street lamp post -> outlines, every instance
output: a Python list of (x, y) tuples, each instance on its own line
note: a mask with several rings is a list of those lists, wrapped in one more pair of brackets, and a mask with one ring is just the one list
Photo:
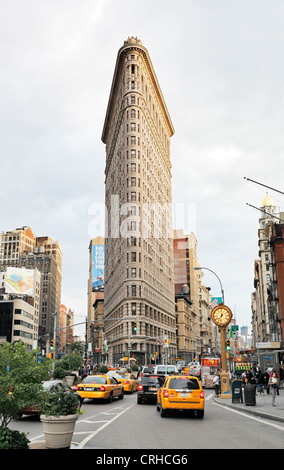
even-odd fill
[[(211, 317), (214, 322), (219, 328), (221, 344), (221, 348), (222, 370), (220, 375), (221, 383), (221, 398), (231, 398), (230, 389), (229, 375), (228, 371), (226, 353), (225, 347), (226, 335), (226, 327), (229, 323), (231, 319), (229, 316), (227, 322), (221, 321), (221, 319), (226, 311), (227, 310), (231, 313), (230, 309), (224, 305), (224, 292), (222, 284), (220, 279), (215, 272), (208, 268), (204, 267), (194, 267), (194, 270), (202, 270), (204, 269), (209, 271), (215, 275), (219, 281), (221, 289), (222, 297), (222, 303), (216, 306), (211, 313)], [(216, 311), (216, 309), (220, 311), (220, 321), (214, 317), (214, 310)]]
[(220, 284), (222, 297), (222, 301), (223, 305), (225, 303), (224, 300), (224, 292), (222, 284), (220, 279), (216, 273), (210, 269), (205, 267), (194, 267), (194, 270), (204, 270), (204, 269), (209, 271), (214, 274), (217, 278)]

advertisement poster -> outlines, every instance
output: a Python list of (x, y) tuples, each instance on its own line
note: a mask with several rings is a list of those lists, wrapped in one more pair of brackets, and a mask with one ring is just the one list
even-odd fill
[(105, 246), (103, 245), (93, 245), (92, 262), (92, 288), (103, 288), (104, 286), (104, 276), (105, 254)]
[(23, 295), (34, 296), (34, 270), (30, 270), (23, 268), (7, 267), (5, 287), (5, 292), (8, 293)]

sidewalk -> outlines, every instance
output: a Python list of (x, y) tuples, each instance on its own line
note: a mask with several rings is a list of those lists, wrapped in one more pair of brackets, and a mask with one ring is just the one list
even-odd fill
[(223, 405), (240, 411), (245, 412), (267, 419), (273, 420), (280, 421), (284, 422), (284, 388), (279, 389), (279, 395), (276, 395), (275, 403), (276, 405), (274, 408), (272, 405), (272, 395), (265, 392), (264, 396), (262, 396), (258, 393), (256, 393), (256, 405), (245, 405), (244, 392), (243, 395), (243, 403), (237, 402), (233, 403), (231, 399), (223, 399), (216, 397), (214, 399), (215, 402)]

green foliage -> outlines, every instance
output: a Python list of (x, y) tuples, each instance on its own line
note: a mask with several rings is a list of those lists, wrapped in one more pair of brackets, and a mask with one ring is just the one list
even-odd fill
[(75, 353), (80, 354), (82, 359), (82, 357), (86, 351), (86, 343), (83, 341), (77, 341), (73, 343), (72, 342), (71, 349), (73, 353)]
[(37, 362), (37, 356), (36, 351), (32, 353), (28, 352), (25, 344), (21, 342), (14, 343), (16, 344), (6, 343), (0, 346), (0, 426), (7, 427), (10, 421), (17, 418), (21, 410), (27, 406), (32, 406), (40, 400), (43, 388), (41, 382), (48, 379), (48, 370), (50, 366), (50, 361), (43, 364)]
[(5, 427), (0, 427), (0, 449), (29, 449), (29, 440), (24, 433), (22, 433), (16, 430), (10, 430), (9, 428)]
[(44, 401), (41, 407), (41, 413), (47, 416), (65, 416), (71, 414), (82, 413), (80, 406), (79, 399), (76, 393), (72, 391), (69, 392), (62, 391), (58, 392), (46, 392)]
[(103, 365), (102, 365), (99, 370), (99, 373), (104, 374), (106, 374), (108, 371), (109, 370), (107, 366)]
[(58, 365), (59, 366), (55, 366), (55, 368), (52, 377), (57, 380), (62, 380), (64, 379), (66, 375), (66, 371), (61, 367)]
[(131, 366), (132, 371), (138, 371), (139, 369), (137, 365), (135, 364)]
[[(63, 379), (66, 375), (71, 375), (73, 370), (74, 371), (78, 370), (82, 363), (82, 358), (79, 354), (75, 353), (72, 354), (68, 355), (67, 355), (62, 358), (55, 363), (55, 368), (53, 374), (53, 378)], [(61, 372), (62, 371), (58, 372), (55, 370), (59, 369), (59, 368), (65, 372), (63, 377), (60, 377), (54, 375), (56, 374), (60, 374)]]

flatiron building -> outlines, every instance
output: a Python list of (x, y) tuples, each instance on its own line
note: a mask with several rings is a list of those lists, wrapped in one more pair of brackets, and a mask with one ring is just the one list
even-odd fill
[(118, 52), (102, 135), (106, 151), (105, 182), (105, 202), (106, 210), (104, 319), (105, 341), (108, 354), (108, 362), (116, 364), (126, 355), (130, 354), (140, 364), (147, 363), (155, 356), (157, 362), (168, 362), (176, 357), (176, 330), (173, 261), (172, 197), (171, 186), (170, 138), (175, 132), (148, 52), (139, 39), (130, 36)]

